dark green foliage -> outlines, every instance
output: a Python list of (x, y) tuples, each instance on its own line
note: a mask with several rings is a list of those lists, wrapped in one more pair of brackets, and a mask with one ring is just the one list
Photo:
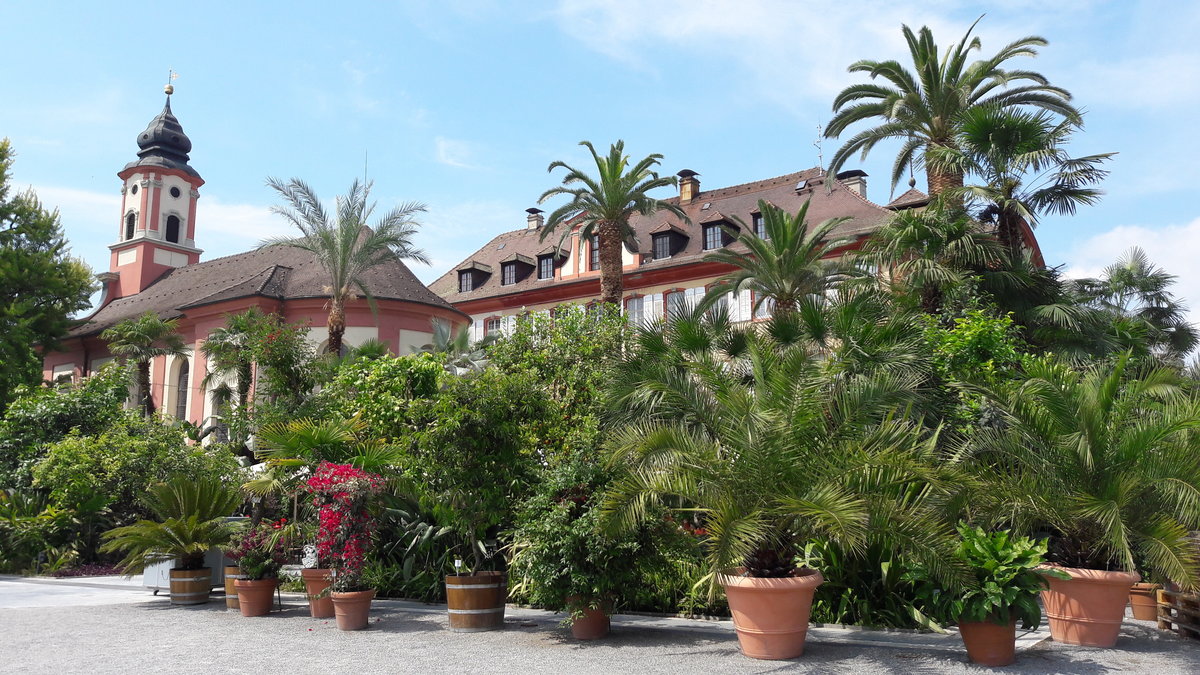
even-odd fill
[(150, 371), (151, 359), (162, 356), (186, 356), (187, 352), (181, 336), (177, 333), (178, 319), (163, 319), (152, 312), (147, 312), (137, 317), (124, 320), (102, 332), (100, 337), (107, 342), (109, 350), (114, 354), (124, 357), (133, 363), (140, 404), (148, 417), (155, 411), (151, 388)]
[(60, 440), (72, 431), (84, 436), (97, 434), (124, 417), (123, 405), (129, 394), (129, 371), (117, 364), (108, 364), (97, 374), (84, 379), (79, 384), (18, 389), (18, 395), (0, 420), (0, 485), (18, 488), (31, 487), (33, 467), (45, 456), (47, 446)]
[(408, 598), (428, 602), (440, 602), (445, 600), (444, 576), (454, 573), (454, 561), (456, 552), (469, 550), (469, 541), (464, 542), (451, 527), (439, 524), (432, 514), (422, 508), (416, 500), (400, 494), (381, 495), (381, 508), (377, 522), (376, 545), (363, 572), (364, 582), (374, 588), (383, 596)]
[(88, 299), (95, 286), (90, 268), (80, 260), (69, 256), (58, 213), (44, 209), (32, 190), (13, 195), (9, 184), (13, 155), (8, 139), (0, 139), (0, 414), (2, 414), (20, 386), (36, 386), (42, 379), (42, 354), (57, 348), (71, 324), (69, 316), (88, 307)]
[(1020, 621), (1022, 628), (1028, 630), (1037, 628), (1040, 623), (1041, 615), (1038, 599), (1039, 592), (1047, 586), (1046, 577), (1050, 575), (1068, 578), (1067, 574), (1053, 570), (1034, 571), (1038, 566), (1043, 564), (1047, 549), (1046, 540), (1035, 541), (1026, 537), (1014, 537), (1007, 531), (988, 533), (981, 528), (972, 528), (960, 523), (958, 530), (963, 540), (957, 554), (974, 572), (974, 584), (963, 589), (946, 592), (942, 595), (944, 617), (961, 622), (978, 622), (989, 621), (1005, 626), (1011, 621)]

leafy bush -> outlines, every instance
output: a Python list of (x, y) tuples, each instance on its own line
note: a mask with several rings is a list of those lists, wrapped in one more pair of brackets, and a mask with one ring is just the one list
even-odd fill
[(427, 353), (398, 357), (386, 357), (343, 364), (321, 394), (331, 412), (348, 418), (357, 416), (365, 422), (374, 437), (390, 440), (405, 436), (408, 432), (408, 408), (411, 400), (436, 396), (443, 368), (437, 357)]

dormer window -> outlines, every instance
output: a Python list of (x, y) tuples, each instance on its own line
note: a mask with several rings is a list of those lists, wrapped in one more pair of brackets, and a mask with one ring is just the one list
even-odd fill
[(761, 213), (752, 213), (752, 225), (757, 236), (761, 239), (768, 239), (767, 233), (765, 227), (765, 222)]
[(502, 263), (502, 285), (511, 285), (517, 283), (517, 264), (514, 262)]
[(474, 290), (475, 286), (474, 273), (470, 270), (459, 272), (459, 292), (465, 293)]
[(552, 279), (554, 275), (554, 255), (543, 255), (538, 258), (538, 279)]
[(665, 259), (671, 257), (671, 237), (670, 233), (661, 233), (653, 235), (653, 255), (654, 259)]
[(704, 225), (703, 233), (704, 237), (703, 242), (703, 246), (704, 250), (711, 250), (721, 248), (730, 244), (734, 238), (726, 229), (723, 222), (718, 222)]

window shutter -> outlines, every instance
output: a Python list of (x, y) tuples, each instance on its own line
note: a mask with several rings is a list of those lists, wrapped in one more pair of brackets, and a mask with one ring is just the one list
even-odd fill
[(751, 292), (748, 290), (743, 290), (738, 294), (737, 299), (736, 311), (737, 321), (750, 321), (752, 318), (752, 313)]
[(645, 315), (647, 323), (657, 321), (663, 317), (663, 296), (659, 293), (646, 295), (645, 302)]

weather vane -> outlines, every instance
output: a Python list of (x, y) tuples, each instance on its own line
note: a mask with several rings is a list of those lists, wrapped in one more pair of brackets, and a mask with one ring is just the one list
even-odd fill
[(174, 93), (174, 88), (172, 82), (178, 78), (178, 73), (169, 68), (168, 73), (168, 83), (164, 87), (164, 92), (169, 96)]

